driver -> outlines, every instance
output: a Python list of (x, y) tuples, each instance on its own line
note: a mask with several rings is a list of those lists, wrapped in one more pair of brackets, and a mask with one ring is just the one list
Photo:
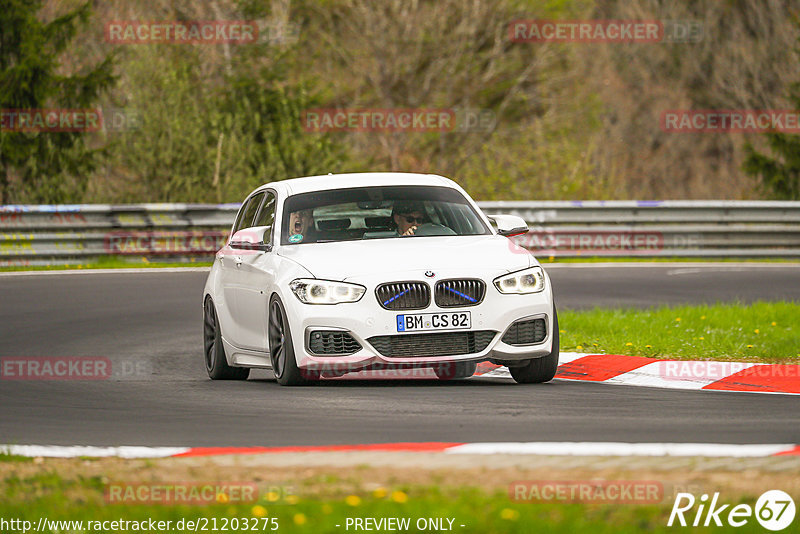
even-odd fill
[(317, 237), (315, 229), (313, 213), (313, 209), (303, 209), (305, 210), (294, 211), (290, 213), (289, 222), (289, 241), (293, 243), (308, 242), (312, 242), (316, 241)]
[(392, 214), (393, 221), (396, 227), (397, 236), (413, 236), (419, 225), (429, 222), (423, 203), (419, 201), (401, 201), (396, 201), (393, 207)]

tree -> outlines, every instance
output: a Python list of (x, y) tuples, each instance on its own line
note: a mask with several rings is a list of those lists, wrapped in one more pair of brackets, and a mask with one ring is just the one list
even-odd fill
[[(761, 178), (761, 186), (769, 196), (777, 200), (800, 200), (800, 137), (795, 133), (770, 132), (765, 134), (767, 144), (775, 157), (773, 158), (759, 152), (749, 143), (745, 144), (746, 157), (743, 164), (743, 170), (749, 175)], [(800, 83), (794, 83), (790, 88), (788, 97), (794, 110), (800, 109)], [(800, 49), (796, 49), (796, 53), (800, 54)], [(797, 24), (800, 28), (800, 18)]]
[(79, 200), (83, 193), (89, 172), (95, 167), (100, 150), (90, 148), (86, 142), (87, 131), (20, 131), (8, 122), (12, 110), (75, 109), (90, 109), (102, 93), (114, 85), (113, 56), (107, 55), (97, 64), (79, 73), (63, 74), (60, 56), (69, 47), (79, 28), (88, 22), (91, 6), (89, 1), (73, 11), (45, 23), (37, 17), (44, 0), (0, 0), (0, 110), (4, 115), (3, 126), (0, 130), (0, 204), (15, 201), (15, 193), (24, 191), (24, 200), (38, 202), (66, 202)]
[[(114, 197), (114, 201), (211, 202), (237, 202), (257, 186), (267, 182), (308, 175), (342, 171), (347, 161), (344, 145), (334, 135), (303, 131), (302, 110), (321, 106), (321, 102), (310, 83), (298, 83), (290, 78), (294, 51), (290, 43), (280, 46), (265, 40), (253, 44), (225, 47), (205, 48), (151, 44), (126, 51), (125, 80), (128, 86), (125, 105), (141, 112), (141, 130), (120, 132), (110, 144), (110, 175), (129, 177)], [(227, 16), (232, 19), (261, 19), (267, 15), (261, 11), (263, 2), (254, 2)]]
[[(768, 145), (774, 157), (760, 153), (749, 143), (745, 145), (746, 156), (743, 166), (744, 171), (751, 176), (760, 177), (762, 187), (769, 196), (778, 200), (800, 200), (800, 137), (795, 133), (770, 132), (765, 134)], [(795, 84), (790, 91), (790, 100), (793, 104), (793, 109), (800, 109), (800, 84)]]

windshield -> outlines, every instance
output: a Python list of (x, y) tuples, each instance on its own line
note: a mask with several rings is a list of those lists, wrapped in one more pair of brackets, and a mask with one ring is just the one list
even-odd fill
[(315, 242), (327, 242), (369, 239), (404, 238), (435, 236), (488, 235), (491, 231), (464, 197), (456, 190), (446, 187), (424, 186), (387, 186), (320, 191), (291, 196), (284, 203), (280, 244), (287, 245)]

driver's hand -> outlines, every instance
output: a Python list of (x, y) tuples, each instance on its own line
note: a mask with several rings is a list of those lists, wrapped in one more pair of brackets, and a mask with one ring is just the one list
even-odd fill
[(409, 236), (414, 235), (414, 233), (417, 228), (417, 226), (411, 226), (407, 231), (400, 235), (405, 236)]

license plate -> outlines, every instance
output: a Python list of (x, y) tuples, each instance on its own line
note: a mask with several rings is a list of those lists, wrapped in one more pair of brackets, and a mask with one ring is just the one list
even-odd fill
[(420, 331), (450, 329), (467, 329), (471, 328), (471, 319), (470, 312), (452, 312), (449, 313), (409, 314), (397, 315), (396, 322), (398, 332)]

